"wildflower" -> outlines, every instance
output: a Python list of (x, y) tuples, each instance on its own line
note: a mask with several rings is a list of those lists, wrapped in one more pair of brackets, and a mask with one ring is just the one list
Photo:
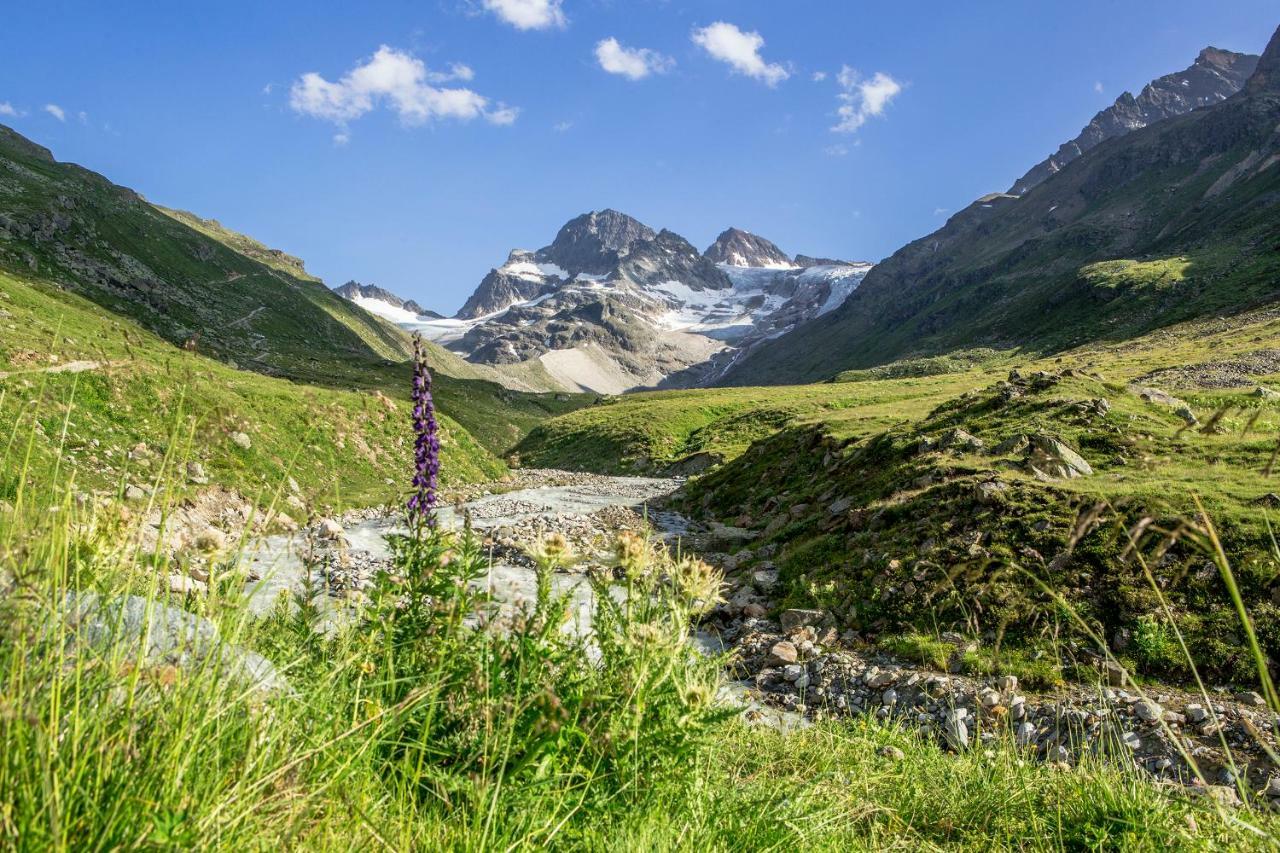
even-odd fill
[(720, 600), (721, 577), (717, 571), (702, 560), (687, 557), (674, 563), (671, 570), (671, 578), (678, 592), (689, 601), (703, 603), (704, 609), (708, 609)]
[(624, 574), (629, 578), (636, 578), (643, 574), (649, 560), (649, 549), (647, 541), (644, 537), (630, 531), (623, 531), (619, 535), (615, 545), (615, 557)]
[(409, 520), (412, 527), (423, 525), (434, 527), (435, 523), (434, 508), (436, 504), (440, 458), (439, 428), (435, 413), (431, 391), (432, 383), (421, 338), (414, 335), (414, 372), (412, 396), (412, 414), (415, 437), (415, 467), (412, 485), (414, 492), (407, 504)]
[(375, 670), (375, 666), (372, 661), (367, 660), (362, 663), (360, 668), (362, 673), (367, 676), (373, 674)]

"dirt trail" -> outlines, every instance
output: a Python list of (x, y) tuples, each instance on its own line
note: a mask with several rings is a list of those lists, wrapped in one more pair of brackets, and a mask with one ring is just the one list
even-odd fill
[(115, 363), (111, 363), (92, 360), (77, 360), (44, 367), (12, 371), (8, 372), (0, 371), (0, 380), (28, 374), (51, 373), (78, 373), (97, 370)]

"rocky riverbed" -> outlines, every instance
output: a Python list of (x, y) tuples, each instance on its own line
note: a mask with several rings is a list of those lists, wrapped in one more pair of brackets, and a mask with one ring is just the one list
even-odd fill
[[(1280, 777), (1276, 771), (1278, 718), (1258, 694), (1214, 690), (1206, 696), (1170, 688), (1136, 686), (1115, 664), (1100, 666), (1097, 685), (1072, 685), (1044, 693), (1025, 690), (1011, 674), (982, 677), (932, 670), (892, 657), (837, 626), (820, 610), (778, 610), (774, 597), (778, 582), (772, 546), (752, 547), (750, 532), (720, 525), (697, 525), (660, 507), (662, 498), (679, 486), (679, 479), (614, 477), (527, 469), (499, 487), (473, 487), (439, 512), (442, 525), (459, 526), (468, 518), (494, 556), (488, 587), (504, 608), (515, 608), (534, 595), (534, 578), (526, 551), (553, 531), (565, 535), (579, 560), (555, 579), (556, 588), (571, 593), (577, 607), (576, 630), (589, 631), (590, 593), (584, 573), (604, 564), (616, 533), (650, 527), (726, 570), (725, 601), (708, 616), (698, 636), (705, 650), (728, 653), (727, 697), (744, 705), (746, 719), (781, 728), (805, 725), (818, 718), (870, 716), (925, 733), (954, 750), (984, 749), (998, 739), (1011, 739), (1031, 757), (1068, 766), (1101, 754), (1127, 761), (1160, 781), (1232, 803), (1255, 794), (1280, 807)], [(373, 509), (320, 520), (297, 532), (260, 538), (246, 556), (252, 608), (261, 613), (296, 594), (311, 594), (332, 623), (341, 620), (388, 562), (385, 535), (400, 531), (398, 518)], [(979, 641), (954, 635), (942, 636), (960, 649)]]

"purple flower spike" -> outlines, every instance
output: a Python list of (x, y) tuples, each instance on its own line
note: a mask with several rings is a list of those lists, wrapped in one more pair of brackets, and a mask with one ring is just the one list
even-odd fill
[(413, 409), (412, 414), (415, 439), (415, 467), (412, 481), (413, 493), (407, 504), (409, 524), (414, 528), (424, 525), (434, 528), (440, 460), (439, 428), (435, 413), (431, 392), (432, 382), (420, 336), (414, 334), (414, 372), (412, 396)]

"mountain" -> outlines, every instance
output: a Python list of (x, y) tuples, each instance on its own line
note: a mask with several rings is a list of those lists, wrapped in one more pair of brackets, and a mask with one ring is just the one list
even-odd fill
[(1257, 66), (1259, 57), (1208, 47), (1201, 51), (1193, 64), (1183, 71), (1161, 77), (1147, 84), (1137, 97), (1126, 91), (1108, 108), (1097, 113), (1076, 138), (1063, 144), (1055, 154), (1033, 167), (1010, 188), (1009, 194), (1022, 195), (1079, 156), (1104, 141), (1168, 118), (1220, 102), (1239, 91)]
[(509, 370), (543, 370), (563, 387), (614, 394), (637, 387), (698, 385), (716, 378), (736, 357), (766, 339), (837, 306), (857, 285), (870, 265), (833, 263), (797, 266), (770, 241), (730, 228), (703, 254), (675, 231), (654, 229), (619, 211), (607, 210), (578, 215), (563, 226), (550, 244), (540, 250), (512, 250), (504, 264), (489, 271), (454, 319), (405, 323), (474, 363)]
[(332, 290), (337, 294), (359, 305), (371, 313), (396, 322), (410, 322), (422, 319), (442, 319), (443, 315), (423, 308), (412, 300), (404, 300), (392, 292), (373, 284), (365, 285), (352, 280)]
[(1119, 339), (1190, 318), (1231, 311), (1280, 297), (1280, 135), (1279, 48), (1274, 37), (1242, 91), (1216, 104), (1165, 119), (1100, 143), (1022, 194), (991, 194), (953, 216), (943, 228), (906, 246), (872, 269), (855, 293), (836, 310), (771, 341), (735, 364), (722, 381), (728, 384), (790, 383), (829, 377), (845, 369), (868, 367), (904, 357), (983, 347), (1048, 352), (1092, 340)]
[(795, 265), (790, 258), (771, 242), (748, 232), (735, 228), (729, 228), (718, 236), (714, 243), (704, 251), (704, 256), (715, 263), (741, 267), (764, 267), (789, 268)]

